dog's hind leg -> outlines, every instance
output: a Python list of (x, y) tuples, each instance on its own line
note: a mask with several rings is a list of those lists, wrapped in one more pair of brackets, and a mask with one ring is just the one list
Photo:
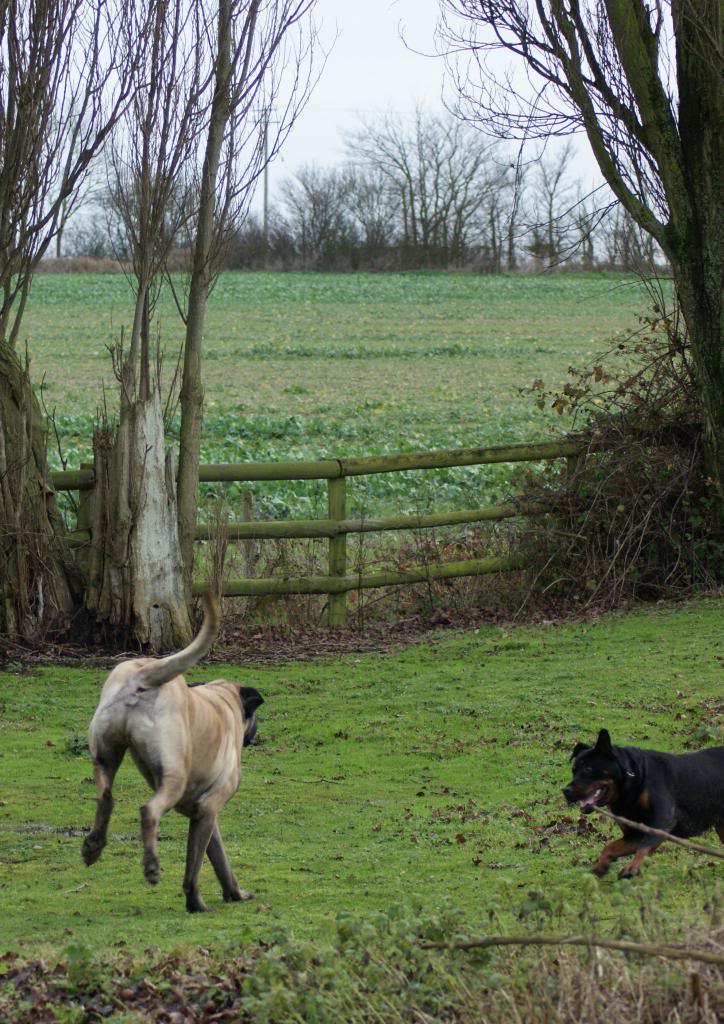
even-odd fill
[(94, 759), (94, 777), (98, 793), (96, 807), (96, 813), (93, 827), (82, 843), (82, 857), (88, 867), (98, 860), (107, 842), (107, 830), (113, 807), (112, 787), (115, 776), (125, 754), (125, 747), (110, 747), (96, 752)]
[(209, 809), (197, 808), (190, 818), (187, 848), (186, 866), (183, 884), (183, 888), (186, 895), (186, 910), (191, 913), (205, 911), (208, 909), (201, 898), (198, 883), (198, 879), (204, 856), (206, 852), (215, 827), (215, 814)]
[(252, 894), (240, 889), (229, 863), (218, 826), (215, 823), (207, 849), (207, 853), (221, 887), (224, 901), (231, 902), (253, 899)]
[(144, 875), (147, 881), (153, 885), (158, 883), (160, 876), (160, 868), (157, 852), (157, 839), (158, 827), (160, 820), (167, 811), (176, 805), (181, 798), (185, 789), (185, 779), (170, 775), (166, 775), (150, 800), (141, 809), (141, 832), (144, 849), (143, 862)]

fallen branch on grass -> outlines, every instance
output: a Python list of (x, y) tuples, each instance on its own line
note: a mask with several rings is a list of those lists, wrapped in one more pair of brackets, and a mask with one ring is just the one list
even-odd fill
[(427, 949), (457, 949), (464, 950), (514, 945), (579, 946), (590, 948), (602, 948), (679, 960), (689, 959), (724, 967), (724, 954), (675, 946), (581, 936), (529, 935), (531, 936), (494, 936), (458, 941), (447, 942), (443, 941), (420, 943), (421, 947)]
[(720, 859), (724, 859), (724, 852), (703, 844), (695, 843), (676, 836), (666, 831), (643, 824), (615, 814), (601, 807), (595, 809), (602, 815), (624, 826), (649, 834), (661, 837), (694, 852)]

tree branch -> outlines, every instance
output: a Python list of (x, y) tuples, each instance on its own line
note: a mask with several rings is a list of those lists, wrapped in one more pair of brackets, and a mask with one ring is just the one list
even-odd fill
[(720, 859), (724, 859), (724, 852), (706, 845), (692, 842), (676, 836), (664, 830), (652, 827), (612, 813), (604, 808), (596, 808), (599, 814), (614, 821), (623, 826), (668, 840), (693, 852)]
[(530, 945), (551, 946), (578, 946), (586, 948), (601, 948), (677, 960), (694, 960), (719, 966), (724, 966), (724, 955), (704, 950), (662, 944), (642, 943), (624, 940), (616, 940), (578, 935), (568, 936), (531, 935), (527, 936), (491, 936), (458, 941), (421, 942), (420, 947), (426, 949), (470, 950), (503, 946), (526, 946)]

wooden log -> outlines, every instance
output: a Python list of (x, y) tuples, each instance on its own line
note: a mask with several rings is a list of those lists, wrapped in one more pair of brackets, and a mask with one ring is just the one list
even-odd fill
[[(488, 521), (498, 521), (519, 516), (545, 515), (549, 510), (542, 504), (515, 504), (511, 503), (445, 513), (417, 514), (358, 520), (353, 519), (289, 520), (279, 521), (230, 523), (227, 528), (229, 539), (238, 540), (250, 539), (329, 538), (342, 534), (426, 529)], [(211, 527), (201, 524), (196, 533), (197, 540), (210, 540)]]
[[(225, 596), (256, 596), (274, 594), (340, 594), (355, 590), (409, 584), (445, 579), (525, 569), (525, 558), (519, 554), (413, 567), (403, 572), (383, 572), (365, 575), (340, 577), (318, 576), (287, 578), (264, 578), (229, 581), (225, 582), (223, 592)], [(207, 587), (207, 582), (194, 585), (194, 594), (203, 594)]]
[(520, 444), (482, 448), (439, 450), (405, 453), (389, 456), (377, 456), (339, 460), (344, 476), (373, 474), (418, 469), (430, 469), (512, 462), (540, 461), (566, 457), (579, 453), (581, 446), (574, 442), (545, 442), (536, 444)]
[[(418, 469), (429, 469), (508, 462), (538, 461), (576, 456), (582, 451), (581, 444), (569, 441), (548, 442), (479, 448), (421, 451), (382, 456), (312, 461), (265, 462), (233, 464), (206, 464), (200, 465), (200, 482), (228, 482), (262, 480), (332, 479), (344, 476), (364, 475)], [(55, 490), (73, 490), (93, 487), (93, 474), (86, 471), (58, 471), (50, 474)]]
[[(76, 520), (76, 534), (86, 532), (90, 540), (91, 533), (93, 489), (80, 489), (78, 495), (79, 499)], [(78, 550), (76, 561), (85, 578), (88, 576), (89, 544), (75, 545)], [(92, 474), (95, 481), (93, 463), (81, 463), (80, 471)]]
[(82, 469), (80, 470), (52, 471), (50, 474), (50, 479), (54, 490), (59, 491), (87, 490), (94, 488), (95, 476), (93, 469)]
[(230, 464), (202, 464), (199, 468), (199, 482), (234, 482), (241, 481), (327, 479), (342, 477), (339, 460), (321, 460), (319, 461), (289, 461)]
[[(247, 577), (255, 577), (257, 563), (259, 559), (259, 545), (255, 543), (253, 539), (249, 539), (244, 546), (244, 571)], [(242, 500), (244, 520), (246, 524), (254, 525), (254, 496), (250, 490), (245, 490), (242, 496)], [(232, 540), (228, 530), (228, 524), (226, 524), (225, 533), (228, 540)], [(233, 540), (241, 540), (241, 538), (233, 538)]]
[(480, 448), (421, 451), (391, 455), (332, 460), (287, 462), (268, 462), (208, 465), (200, 465), (200, 482), (206, 482), (297, 479), (330, 479), (343, 476), (365, 475), (406, 470), (445, 468), (460, 466), (492, 464), (506, 462), (540, 461), (574, 456), (582, 450), (577, 442), (557, 441), (532, 444), (518, 444)]
[[(344, 579), (346, 575), (346, 532), (340, 532), (329, 539), (328, 569), (330, 579)], [(328, 508), (329, 518), (333, 521), (343, 521), (346, 515), (346, 480), (342, 478), (328, 480)], [(328, 626), (333, 627), (345, 626), (347, 618), (347, 608), (346, 591), (330, 593), (328, 608)]]

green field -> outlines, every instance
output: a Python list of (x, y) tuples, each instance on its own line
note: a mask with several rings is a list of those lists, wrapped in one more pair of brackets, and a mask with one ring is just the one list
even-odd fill
[[(572, 274), (491, 277), (434, 273), (403, 274), (224, 274), (213, 293), (207, 317), (204, 366), (206, 397), (203, 460), (220, 462), (366, 455), (414, 449), (474, 446), (545, 438), (554, 417), (542, 415), (519, 390), (541, 376), (552, 386), (563, 382), (569, 365), (591, 361), (620, 333), (634, 330), (650, 303), (643, 285), (633, 276)], [(127, 332), (131, 312), (130, 289), (121, 275), (41, 275), (36, 278), (24, 324), (37, 384), (43, 376), (47, 407), (56, 412), (62, 445), (70, 467), (88, 459), (93, 419), (105, 395), (110, 412), (115, 408), (115, 387), (106, 346)], [(496, 500), (509, 490), (510, 472), (505, 466), (355, 479), (351, 486), (351, 510), (362, 515), (473, 506)], [(325, 491), (318, 483), (257, 485), (254, 498), (261, 517), (316, 516), (324, 509)], [(170, 379), (183, 328), (168, 292), (161, 295), (156, 319)], [(233, 501), (238, 485), (225, 491)]]
[[(181, 890), (186, 821), (171, 813), (161, 822), (161, 882), (153, 889), (142, 878), (137, 812), (148, 792), (130, 761), (118, 773), (108, 847), (92, 869), (81, 863), (80, 844), (93, 815), (95, 792), (83, 736), (105, 674), (101, 667), (8, 667), (0, 676), (0, 904), (0, 1020), (23, 1024), (146, 1024), (150, 1021), (253, 1021), (257, 1024), (337, 1024), (510, 1021), (512, 1000), (521, 1021), (716, 1021), (724, 996), (718, 968), (584, 951), (465, 954), (424, 952), (418, 942), (488, 934), (580, 934), (721, 950), (721, 861), (665, 845), (633, 881), (595, 878), (588, 869), (616, 828), (595, 814), (582, 819), (562, 799), (572, 745), (608, 726), (615, 741), (680, 751), (724, 741), (722, 601), (702, 600), (671, 608), (662, 606), (579, 624), (451, 633), (402, 650), (262, 668), (246, 666), (203, 667), (192, 676), (206, 680), (221, 675), (259, 687), (267, 699), (260, 717), (260, 743), (244, 752), (242, 786), (219, 820), (239, 882), (256, 894), (253, 902), (224, 905), (210, 869), (202, 870), (201, 888), (212, 913), (187, 915)], [(693, 971), (710, 1013), (690, 1016)], [(713, 831), (701, 839), (716, 845)]]

